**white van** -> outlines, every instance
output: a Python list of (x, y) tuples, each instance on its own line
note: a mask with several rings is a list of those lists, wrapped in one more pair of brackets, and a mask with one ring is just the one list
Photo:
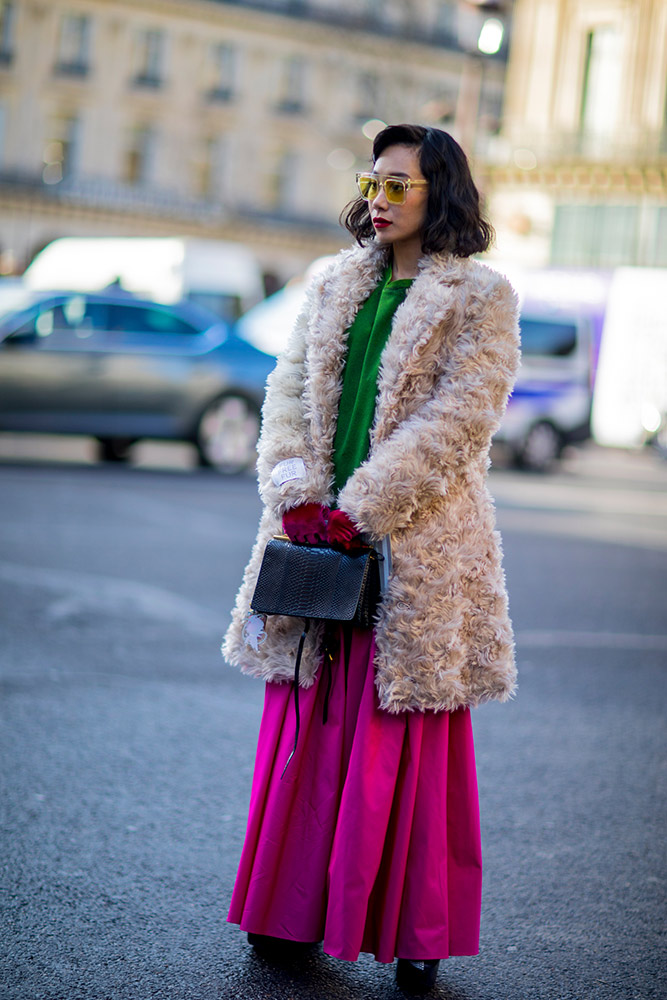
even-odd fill
[(663, 452), (667, 447), (667, 269), (623, 267), (615, 270), (606, 313), (594, 394), (592, 417), (593, 435), (598, 443), (609, 446), (635, 448), (654, 441)]
[(261, 271), (253, 253), (241, 244), (186, 237), (65, 237), (54, 240), (40, 252), (26, 270), (24, 280), (30, 290), (98, 291), (116, 286), (141, 297), (170, 304), (187, 298), (230, 322), (263, 298)]

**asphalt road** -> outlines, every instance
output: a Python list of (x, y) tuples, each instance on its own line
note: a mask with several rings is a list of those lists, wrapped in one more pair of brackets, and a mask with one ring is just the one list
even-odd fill
[[(275, 967), (257, 957), (225, 917), (244, 829), (263, 687), (223, 664), (217, 648), (254, 532), (259, 507), (253, 480), (186, 471), (187, 460), (170, 469), (167, 451), (128, 469), (90, 465), (85, 455), (57, 464), (11, 458), (6, 451), (0, 470), (0, 614), (2, 838), (0, 997), (10, 1000), (321, 1000), (325, 998), (399, 999), (392, 970), (367, 956), (350, 965), (316, 952), (295, 966)], [(545, 478), (493, 470), (491, 480), (504, 540), (511, 607), (517, 633), (521, 691), (511, 705), (487, 705), (474, 713), (482, 814), (485, 872), (481, 954), (444, 962), (435, 996), (441, 1000), (596, 1000), (664, 997), (667, 993), (664, 945), (665, 855), (665, 749), (663, 712), (667, 663), (667, 465), (650, 453), (626, 455), (589, 449), (574, 454), (557, 475)]]

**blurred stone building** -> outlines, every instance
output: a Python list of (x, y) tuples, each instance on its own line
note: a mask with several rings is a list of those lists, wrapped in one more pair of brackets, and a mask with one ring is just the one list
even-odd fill
[(281, 282), (317, 255), (337, 250), (348, 239), (336, 222), (342, 206), (354, 196), (353, 170), (366, 167), (377, 123), (415, 120), (448, 128), (483, 155), (499, 128), (507, 48), (506, 2), (471, 0), (123, 0), (0, 0), (0, 250), (4, 273), (21, 270), (39, 248), (55, 237), (66, 235), (194, 235), (241, 242), (255, 251), (265, 272)]
[(498, 250), (502, 257), (529, 265), (543, 264), (576, 265), (605, 268), (620, 265), (667, 265), (667, 0), (517, 0), (513, 10), (512, 48), (507, 77), (502, 136), (496, 139), (485, 173), (492, 218), (498, 230)]

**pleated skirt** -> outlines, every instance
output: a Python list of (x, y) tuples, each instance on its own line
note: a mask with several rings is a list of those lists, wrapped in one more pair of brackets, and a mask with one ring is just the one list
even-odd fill
[(342, 629), (330, 679), (321, 667), (313, 687), (300, 690), (300, 732), (296, 752), (282, 778), (281, 774), (292, 749), (295, 732), (293, 683), (267, 683), (261, 722), (246, 835), (228, 917), (246, 931), (303, 942), (322, 942), (325, 953), (351, 962), (366, 951), (385, 963), (397, 958), (437, 959), (478, 953), (482, 867), (477, 784), (470, 710), (450, 712), (408, 712), (394, 715), (380, 709), (374, 682), (374, 638), (371, 630)]

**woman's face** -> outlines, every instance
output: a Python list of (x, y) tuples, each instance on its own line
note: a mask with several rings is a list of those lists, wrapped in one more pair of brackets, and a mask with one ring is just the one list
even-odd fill
[[(391, 204), (387, 201), (384, 188), (380, 186), (376, 198), (367, 204), (378, 243), (388, 245), (418, 242), (421, 248), (421, 237), (426, 217), (428, 191), (427, 187), (412, 187), (407, 190), (405, 202), (399, 205)], [(419, 152), (417, 148), (401, 145), (394, 145), (385, 149), (375, 162), (373, 172), (383, 178), (390, 175), (415, 180), (424, 180), (419, 163)]]

